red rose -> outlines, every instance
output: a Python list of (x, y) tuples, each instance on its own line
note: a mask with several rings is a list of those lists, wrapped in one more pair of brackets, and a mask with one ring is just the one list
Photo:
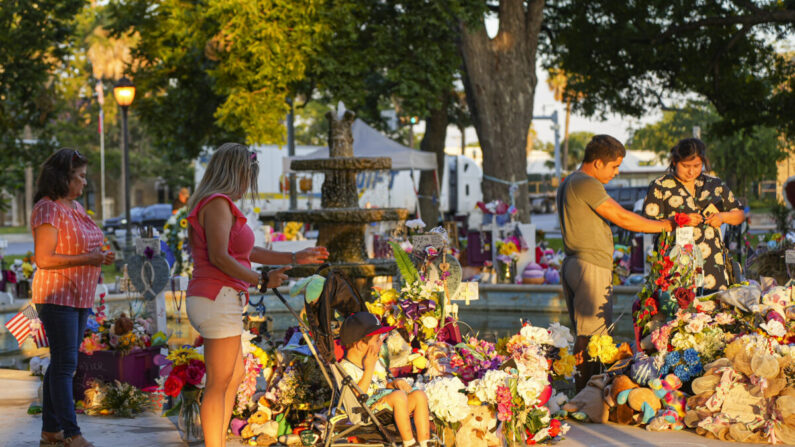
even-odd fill
[(678, 287), (674, 292), (674, 296), (680, 308), (685, 309), (691, 304), (695, 297), (695, 293), (693, 291), (683, 287)]
[(186, 374), (187, 370), (187, 364), (184, 364), (173, 367), (172, 372), (169, 374), (177, 377), (183, 382), (185, 382), (187, 378)]
[(192, 359), (186, 370), (186, 383), (193, 385), (199, 385), (201, 382), (205, 374), (205, 366), (202, 361)]
[(677, 225), (678, 226), (685, 226), (689, 224), (690, 223), (690, 219), (688, 215), (684, 213), (676, 213), (674, 218)]
[(167, 379), (164, 384), (164, 390), (165, 394), (169, 396), (174, 397), (178, 396), (184, 386), (184, 382), (178, 377), (172, 373)]
[(550, 425), (548, 433), (549, 433), (549, 436), (554, 438), (560, 434), (561, 424), (560, 420), (555, 419), (550, 420)]
[(654, 306), (656, 303), (655, 299), (652, 297), (650, 297), (645, 300), (645, 306)]

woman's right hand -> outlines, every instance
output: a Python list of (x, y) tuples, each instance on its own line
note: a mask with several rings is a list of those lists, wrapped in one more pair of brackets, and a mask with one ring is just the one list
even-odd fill
[(285, 266), (278, 269), (272, 270), (268, 272), (268, 279), (267, 288), (272, 288), (281, 286), (283, 282), (287, 280), (288, 276), (284, 272), (291, 269), (291, 266)]
[(90, 260), (89, 264), (95, 266), (100, 266), (104, 263), (105, 259), (105, 252), (98, 248), (89, 253), (89, 260)]

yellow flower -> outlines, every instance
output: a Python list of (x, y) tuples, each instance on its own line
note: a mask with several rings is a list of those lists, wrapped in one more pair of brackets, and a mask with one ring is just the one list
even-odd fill
[(384, 304), (389, 304), (397, 301), (399, 295), (396, 289), (388, 289), (381, 292), (379, 297), (379, 301)]
[(473, 395), (474, 396), (469, 397), (468, 401), (468, 405), (473, 406), (480, 406), (482, 403), (478, 398)]
[(173, 362), (174, 366), (177, 366), (189, 363), (193, 359), (204, 361), (204, 356), (198, 353), (194, 348), (190, 347), (182, 347), (170, 351), (167, 357), (167, 359)]
[(186, 218), (184, 218), (180, 220), (180, 226), (183, 228), (187, 228), (188, 224), (188, 222)]
[(259, 214), (260, 214), (261, 210), (261, 208), (260, 207), (256, 207), (253, 209), (254, 213)]
[(373, 303), (369, 302), (365, 302), (368, 312), (369, 312), (380, 317), (383, 316), (384, 310), (384, 308), (382, 304), (377, 302)]
[(388, 316), (387, 317), (387, 325), (392, 326), (393, 326), (397, 325), (397, 321), (394, 316), (390, 315)]
[(180, 240), (182, 241), (179, 241), (178, 245), (178, 249), (181, 250), (183, 249), (184, 241), (185, 240)]
[(164, 231), (168, 230), (170, 228), (170, 224), (168, 223), (164, 224), (164, 228), (163, 226)]
[(94, 216), (95, 214), (91, 209), (87, 209), (89, 210), (86, 210), (86, 213), (90, 216)]
[(421, 355), (417, 355), (412, 361), (413, 368), (417, 371), (422, 370), (426, 368), (428, 363), (426, 358), (425, 357)]

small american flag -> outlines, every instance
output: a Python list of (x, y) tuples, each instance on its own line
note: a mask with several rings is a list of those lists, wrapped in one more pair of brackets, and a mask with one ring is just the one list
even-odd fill
[(6, 327), (18, 342), (20, 347), (31, 333), (31, 325), (30, 323), (32, 319), (37, 319), (38, 315), (36, 311), (32, 306), (28, 305), (5, 324)]
[(40, 320), (36, 319), (31, 321), (31, 335), (34, 341), (38, 348), (49, 347), (48, 339), (45, 332)]

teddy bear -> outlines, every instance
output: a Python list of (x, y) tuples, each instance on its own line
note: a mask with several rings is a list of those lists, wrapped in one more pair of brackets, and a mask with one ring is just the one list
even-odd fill
[(605, 389), (608, 379), (605, 374), (599, 374), (591, 377), (584, 388), (574, 397), (568, 402), (562, 406), (563, 410), (569, 413), (576, 419), (583, 419), (587, 418), (596, 423), (606, 423), (608, 420), (609, 408), (605, 398)]
[(461, 425), (455, 435), (455, 445), (458, 447), (490, 447), (502, 445), (494, 432), (496, 421), (487, 406), (470, 406), (469, 413), (461, 422)]
[(610, 408), (610, 415), (609, 419), (620, 424), (630, 424), (633, 420), (634, 411), (629, 405), (627, 400), (628, 392), (640, 387), (627, 376), (622, 374), (614, 377), (611, 383), (605, 388), (604, 392), (605, 400), (608, 404)]
[(134, 324), (132, 320), (123, 312), (116, 320), (113, 325), (113, 334), (120, 336), (126, 334), (132, 331)]
[(681, 381), (675, 374), (669, 374), (663, 379), (658, 378), (650, 381), (649, 386), (663, 403), (663, 407), (657, 413), (648, 423), (647, 430), (655, 431), (670, 430), (681, 430), (684, 426), (683, 420), (686, 415), (687, 407), (687, 403), (685, 395), (679, 389), (683, 386)]

